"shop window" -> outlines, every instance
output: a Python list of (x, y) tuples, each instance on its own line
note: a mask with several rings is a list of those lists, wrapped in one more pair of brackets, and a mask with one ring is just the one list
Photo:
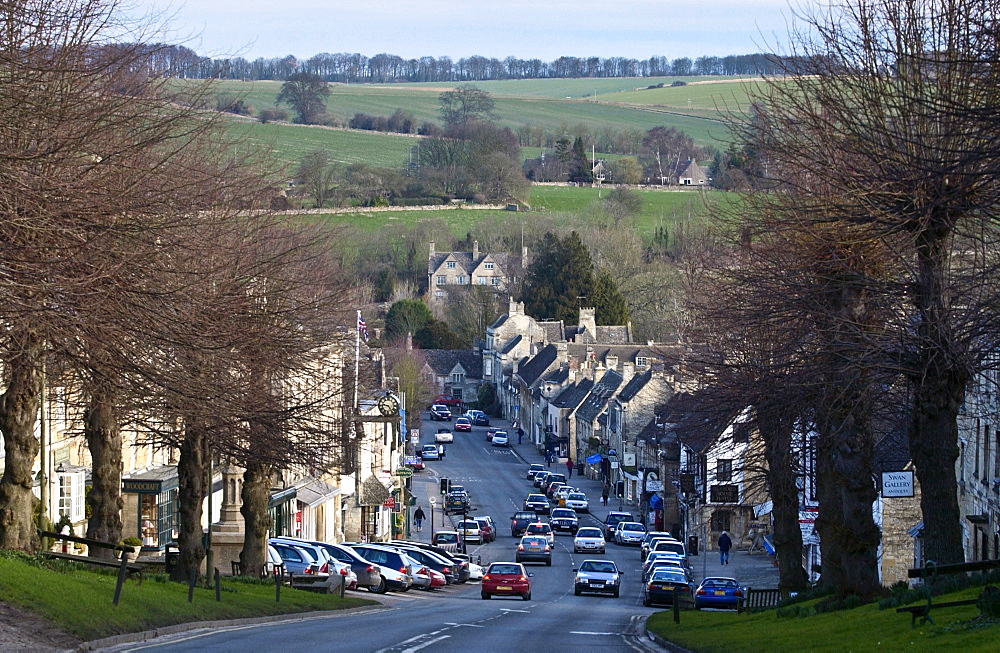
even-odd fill
[(731, 511), (725, 510), (712, 512), (711, 521), (711, 530), (718, 532), (721, 531), (731, 531), (732, 514)]
[(59, 489), (58, 502), (58, 513), (60, 517), (67, 516), (74, 523), (82, 521), (86, 518), (85, 511), (85, 480), (83, 472), (67, 472), (58, 474), (58, 485)]

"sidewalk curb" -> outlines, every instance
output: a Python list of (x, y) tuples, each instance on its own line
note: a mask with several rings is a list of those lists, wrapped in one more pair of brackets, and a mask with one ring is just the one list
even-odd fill
[(183, 633), (203, 629), (214, 629), (247, 625), (257, 625), (346, 616), (361, 612), (396, 609), (381, 602), (376, 605), (356, 607), (342, 610), (316, 611), (227, 620), (221, 620), (190, 622), (165, 626), (151, 630), (120, 634), (81, 643), (75, 651), (94, 651), (132, 643), (142, 642), (163, 636)]
[(693, 652), (670, 642), (657, 634), (646, 628), (646, 633), (649, 639), (666, 650), (672, 653), (693, 653)]

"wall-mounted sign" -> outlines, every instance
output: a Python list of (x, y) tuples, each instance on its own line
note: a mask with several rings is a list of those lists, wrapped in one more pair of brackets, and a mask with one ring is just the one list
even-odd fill
[(892, 472), (882, 472), (882, 494), (883, 498), (914, 497), (914, 483), (912, 471), (894, 471)]
[(624, 466), (629, 467), (636, 467), (636, 454), (632, 452), (627, 453), (623, 454), (623, 462)]
[(646, 481), (646, 492), (660, 492), (663, 488), (663, 482), (658, 480), (648, 479)]
[(739, 495), (738, 486), (734, 485), (712, 485), (710, 488), (710, 501), (713, 503), (739, 503)]

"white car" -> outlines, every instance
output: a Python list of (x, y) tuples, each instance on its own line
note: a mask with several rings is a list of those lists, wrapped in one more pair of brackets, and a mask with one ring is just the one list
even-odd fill
[(484, 569), (482, 566), (469, 562), (469, 580), (482, 580), (484, 573)]
[(509, 446), (508, 435), (506, 431), (496, 431), (493, 436), (491, 441), (493, 447), (505, 447)]
[(605, 553), (606, 547), (606, 543), (601, 529), (594, 527), (583, 527), (578, 529), (574, 539), (574, 552), (592, 552)]
[(529, 536), (537, 536), (544, 537), (551, 548), (555, 543), (555, 536), (550, 524), (542, 522), (535, 522), (528, 525), (525, 530), (524, 535)]
[(479, 522), (472, 519), (461, 521), (457, 524), (456, 529), (464, 542), (473, 542), (481, 544), (482, 542), (482, 535)]
[(567, 495), (564, 507), (573, 509), (577, 511), (586, 513), (589, 512), (589, 501), (587, 497), (584, 493), (576, 492), (572, 492)]
[(630, 544), (639, 545), (646, 533), (646, 529), (643, 524), (636, 522), (622, 522), (617, 525), (615, 532), (615, 540), (617, 544), (622, 545)]
[(434, 443), (454, 443), (454, 437), (451, 431), (446, 429), (439, 429), (437, 433), (435, 433), (434, 438)]

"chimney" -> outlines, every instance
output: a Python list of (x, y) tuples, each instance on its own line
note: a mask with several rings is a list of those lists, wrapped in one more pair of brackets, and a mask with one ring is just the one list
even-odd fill
[(629, 362), (623, 362), (622, 366), (622, 370), (623, 384), (627, 384), (634, 376), (635, 372), (635, 367), (633, 363)]
[(479, 247), (478, 240), (473, 240), (473, 250), (472, 254), (473, 264), (475, 264), (479, 257)]
[(590, 308), (581, 308), (579, 310), (579, 327), (583, 330), (589, 331), (592, 336), (596, 336), (596, 309), (592, 307)]
[(528, 249), (526, 246), (522, 246), (522, 257), (521, 263), (522, 269), (526, 269), (529, 263), (528, 256)]
[(435, 255), (435, 244), (433, 241), (429, 242), (429, 258), (433, 258)]

